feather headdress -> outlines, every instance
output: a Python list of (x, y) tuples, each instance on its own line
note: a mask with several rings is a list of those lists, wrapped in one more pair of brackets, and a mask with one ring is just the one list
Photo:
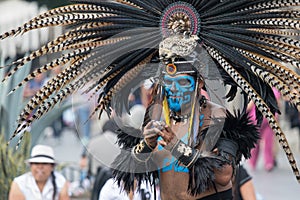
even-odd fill
[[(109, 111), (114, 106), (119, 110), (126, 105), (126, 98), (121, 98), (120, 91), (127, 91), (132, 85), (132, 81), (136, 79), (142, 80), (155, 75), (159, 65), (155, 65), (159, 57), (158, 51), (160, 42), (165, 38), (172, 37), (174, 33), (180, 33), (188, 38), (194, 38), (196, 45), (205, 50), (215, 63), (226, 85), (230, 84), (231, 88), (226, 97), (230, 100), (237, 94), (237, 87), (242, 89), (248, 103), (248, 99), (253, 101), (257, 109), (268, 121), (286, 154), (298, 181), (300, 181), (300, 175), (294, 158), (285, 136), (274, 116), (278, 110), (271, 87), (275, 87), (283, 97), (300, 109), (300, 77), (289, 66), (300, 68), (300, 50), (299, 32), (300, 28), (299, 0), (180, 0), (113, 0), (109, 1), (93, 0), (74, 0), (75, 4), (54, 9), (40, 15), (29, 21), (22, 26), (0, 35), (0, 40), (36, 29), (52, 26), (65, 26), (67, 32), (23, 58), (14, 62), (9, 66), (14, 66), (3, 81), (7, 79), (26, 63), (41, 56), (57, 52), (64, 52), (62, 56), (37, 69), (27, 76), (14, 90), (23, 85), (38, 74), (43, 73), (58, 66), (66, 65), (62, 72), (50, 80), (28, 103), (19, 116), (17, 128), (12, 138), (24, 129), (30, 126), (32, 122), (38, 119), (56, 104), (83, 86), (89, 85), (89, 90), (94, 90), (94, 94), (100, 93), (97, 106), (95, 112)], [(177, 51), (183, 53), (189, 49), (179, 49)], [(123, 100), (113, 101), (113, 97)], [(29, 114), (36, 110), (34, 116)], [(182, 47), (189, 47), (185, 43)]]

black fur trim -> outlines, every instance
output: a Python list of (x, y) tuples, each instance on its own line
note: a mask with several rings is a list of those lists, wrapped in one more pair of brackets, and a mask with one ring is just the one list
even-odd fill
[(123, 127), (122, 129), (118, 129), (117, 131), (118, 137), (118, 145), (124, 148), (124, 149), (131, 148), (140, 142), (143, 138), (141, 130), (130, 127)]
[(153, 161), (151, 157), (147, 162), (140, 162), (136, 160), (132, 157), (130, 149), (126, 150), (123, 149), (119, 155), (116, 158), (112, 164), (113, 172), (113, 176), (117, 181), (119, 186), (124, 188), (127, 192), (128, 191), (134, 187), (134, 179), (136, 179), (138, 184), (139, 188), (143, 180), (150, 183), (152, 185), (153, 185), (155, 180), (158, 178), (157, 166)]
[(213, 186), (211, 182), (215, 179), (214, 170), (216, 169), (220, 169), (223, 165), (227, 163), (222, 157), (212, 155), (210, 156), (200, 157), (195, 163), (194, 165), (189, 168), (189, 180), (188, 191), (191, 195), (195, 196), (207, 190), (207, 188), (211, 188)]
[(240, 113), (240, 111), (235, 111), (233, 116), (228, 110), (227, 112), (227, 116), (224, 124), (223, 131), (220, 137), (223, 138), (231, 139), (232, 140), (238, 144), (238, 151), (236, 159), (237, 163), (239, 163), (243, 155), (247, 160), (251, 156), (250, 152), (252, 148), (254, 148), (259, 138), (259, 131), (257, 125), (253, 124), (248, 114), (249, 113)]
[(143, 180), (150, 183), (150, 184), (154, 184), (154, 181), (158, 178), (158, 174), (157, 170), (158, 168), (151, 158), (146, 162), (140, 162), (133, 158), (131, 154), (132, 148), (140, 142), (143, 138), (141, 130), (130, 127), (124, 127), (117, 131), (118, 135), (118, 143), (122, 148), (121, 153), (117, 156), (112, 164), (113, 172), (113, 176), (117, 181), (119, 185), (127, 191), (134, 188), (134, 179), (136, 179), (138, 183), (138, 188)]
[(258, 127), (252, 123), (247, 113), (242, 114), (238, 111), (233, 115), (227, 110), (227, 115), (220, 138), (225, 138), (232, 141), (235, 149), (236, 143), (238, 146), (237, 155), (235, 160), (233, 160), (235, 155), (230, 155), (226, 152), (219, 148), (219, 156), (208, 154), (207, 156), (203, 156), (203, 152), (200, 158), (196, 161), (194, 165), (189, 168), (189, 180), (188, 191), (191, 195), (195, 196), (205, 191), (213, 186), (212, 183), (215, 180), (214, 169), (219, 169), (226, 164), (231, 164), (235, 169), (235, 164), (241, 160), (242, 155), (246, 158), (250, 158), (250, 151), (255, 145), (259, 138)]

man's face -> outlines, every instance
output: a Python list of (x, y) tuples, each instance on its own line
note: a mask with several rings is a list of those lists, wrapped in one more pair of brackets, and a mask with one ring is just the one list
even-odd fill
[(186, 74), (181, 74), (179, 75), (173, 76), (165, 75), (164, 78), (164, 83), (166, 94), (167, 99), (169, 107), (172, 111), (177, 112), (182, 111), (182, 109), (189, 105), (191, 102), (192, 96), (195, 89), (195, 81), (194, 77)]
[(49, 163), (31, 163), (30, 166), (32, 174), (36, 182), (46, 182), (49, 177), (54, 169), (54, 165)]

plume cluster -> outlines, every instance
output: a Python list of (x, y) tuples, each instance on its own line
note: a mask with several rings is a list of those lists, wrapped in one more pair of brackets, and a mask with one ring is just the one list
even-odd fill
[[(273, 130), (286, 154), (298, 181), (300, 181), (300, 175), (286, 137), (275, 118), (274, 113), (279, 112), (272, 89), (273, 86), (281, 93), (282, 97), (300, 109), (300, 82), (299, 75), (292, 69), (300, 67), (300, 49), (299, 34), (300, 27), (299, 0), (180, 0), (114, 0), (110, 1), (92, 0), (76, 0), (73, 4), (51, 10), (38, 16), (19, 27), (15, 29), (0, 35), (0, 40), (13, 36), (20, 35), (32, 30), (52, 26), (64, 26), (66, 32), (28, 55), (10, 64), (13, 68), (7, 74), (3, 81), (11, 77), (14, 73), (28, 62), (45, 55), (59, 52), (63, 54), (49, 63), (36, 69), (17, 85), (13, 91), (25, 84), (39, 74), (44, 73), (58, 66), (64, 66), (63, 72), (51, 78), (32, 98), (24, 108), (17, 121), (18, 125), (11, 139), (46, 113), (55, 105), (83, 86), (88, 86), (88, 91), (93, 91), (93, 94), (98, 96), (98, 104), (94, 113), (99, 111), (99, 117), (103, 111), (110, 112), (111, 107), (116, 106), (120, 112), (127, 104), (127, 99), (120, 95), (120, 91), (128, 91), (134, 80), (140, 81), (155, 75), (158, 66), (158, 47), (163, 38), (175, 30), (184, 30), (199, 37), (198, 42), (208, 53), (213, 59), (222, 75), (225, 84), (232, 86), (226, 97), (230, 100), (236, 95), (238, 87), (242, 89), (247, 101), (253, 101), (261, 117), (265, 117)], [(185, 8), (192, 13), (171, 14), (177, 9)], [(117, 100), (111, 101), (115, 95)]]

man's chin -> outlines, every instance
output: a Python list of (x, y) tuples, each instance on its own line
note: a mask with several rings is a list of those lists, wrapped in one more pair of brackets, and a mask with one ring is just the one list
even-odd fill
[(179, 105), (177, 106), (170, 106), (170, 110), (174, 112), (180, 112), (181, 111), (181, 107)]

